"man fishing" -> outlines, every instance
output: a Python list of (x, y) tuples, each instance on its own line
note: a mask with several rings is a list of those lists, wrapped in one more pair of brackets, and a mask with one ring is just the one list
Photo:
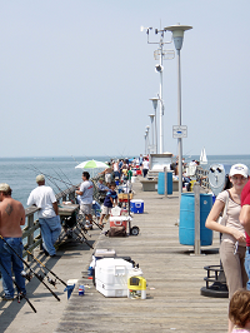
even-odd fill
[[(8, 184), (2, 183), (0, 185), (0, 234), (4, 239), (0, 239), (0, 268), (2, 276), (3, 289), (5, 294), (2, 298), (5, 301), (10, 301), (14, 299), (14, 290), (12, 278), (12, 268), (15, 275), (15, 279), (17, 286), (21, 289), (17, 292), (21, 292), (25, 296), (26, 292), (25, 285), (25, 278), (20, 274), (23, 270), (23, 264), (21, 260), (14, 252), (15, 251), (22, 258), (23, 247), (22, 240), (22, 231), (20, 226), (25, 224), (25, 211), (23, 205), (19, 201), (15, 200), (11, 197), (12, 190)], [(5, 242), (6, 242), (11, 246), (6, 246)], [(11, 248), (15, 250), (13, 252)]]
[(94, 189), (93, 183), (89, 180), (90, 178), (90, 174), (86, 171), (85, 170), (82, 174), (82, 178), (83, 182), (81, 183), (80, 188), (74, 192), (78, 195), (77, 198), (80, 204), (80, 212), (86, 216), (86, 221), (87, 219), (85, 226), (86, 229), (90, 229), (93, 227), (92, 222), (92, 217), (91, 212), (93, 199)]
[(59, 236), (61, 231), (61, 227), (60, 218), (58, 214), (58, 207), (56, 198), (53, 190), (50, 186), (45, 186), (45, 176), (41, 174), (36, 177), (36, 181), (39, 186), (31, 192), (27, 202), (27, 206), (34, 205), (40, 209), (38, 212), (39, 221), (43, 242), (44, 251), (46, 255), (50, 255), (50, 257), (56, 257), (56, 250), (54, 245)]

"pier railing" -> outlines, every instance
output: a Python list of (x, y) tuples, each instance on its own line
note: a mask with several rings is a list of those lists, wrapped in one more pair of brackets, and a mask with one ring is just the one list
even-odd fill
[[(23, 257), (27, 256), (29, 262), (32, 259), (30, 255), (26, 253), (28, 252), (27, 251), (31, 252), (36, 248), (40, 246), (42, 242), (40, 229), (39, 220), (35, 218), (35, 215), (39, 210), (40, 209), (34, 206), (31, 206), (25, 209), (26, 219), (27, 222), (25, 227), (22, 229), (23, 233), (22, 237), (24, 246), (24, 250)], [(77, 187), (73, 186), (69, 188), (57, 194), (56, 193), (56, 198), (59, 205), (61, 203), (60, 202), (69, 200), (70, 201), (75, 199), (75, 190), (76, 188)]]

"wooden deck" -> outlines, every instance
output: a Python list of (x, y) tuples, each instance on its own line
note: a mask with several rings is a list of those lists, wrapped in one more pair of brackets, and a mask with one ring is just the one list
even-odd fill
[[(28, 285), (28, 296), (37, 309), (38, 313), (34, 314), (26, 303), (1, 304), (0, 312), (1, 332), (11, 333), (16, 332), (54, 332), (58, 333), (69, 332), (86, 332), (91, 333), (122, 332), (144, 333), (151, 332), (174, 332), (188, 333), (199, 332), (227, 332), (227, 313), (228, 299), (207, 298), (200, 295), (200, 288), (205, 285), (203, 279), (205, 275), (204, 265), (219, 264), (219, 255), (217, 250), (219, 245), (218, 235), (215, 235), (214, 245), (210, 247), (203, 247), (207, 255), (195, 256), (190, 256), (189, 247), (180, 245), (178, 239), (178, 200), (177, 193), (168, 199), (153, 192), (142, 192), (138, 180), (134, 185), (136, 193), (135, 198), (143, 199), (145, 204), (144, 214), (135, 214), (132, 224), (140, 227), (140, 235), (123, 239), (107, 238), (96, 229), (92, 233), (96, 248), (114, 248), (119, 255), (128, 255), (140, 265), (148, 284), (146, 300), (133, 300), (125, 298), (106, 298), (96, 291), (91, 281), (82, 277), (90, 262), (93, 250), (89, 250), (86, 245), (71, 243), (66, 244), (59, 250), (63, 257), (59, 260), (50, 259), (47, 263), (62, 279), (66, 280), (72, 278), (78, 279), (78, 283), (68, 302), (63, 292), (64, 286), (58, 285), (57, 293), (61, 298), (61, 302), (57, 302), (34, 278)], [(83, 297), (78, 296), (78, 284), (84, 284), (88, 286)]]
[[(200, 295), (200, 288), (204, 286), (203, 279), (205, 275), (204, 265), (219, 264), (219, 254), (211, 249), (218, 247), (218, 237), (216, 236), (215, 245), (206, 249), (207, 255), (191, 256), (188, 247), (180, 245), (178, 239), (178, 200), (177, 195), (167, 198), (151, 192), (143, 192), (138, 189), (140, 185), (136, 184), (136, 197), (145, 200), (145, 214), (135, 214), (133, 225), (138, 225), (141, 229), (139, 236), (122, 239), (108, 238), (101, 234), (95, 248), (114, 248), (119, 255), (130, 255), (140, 266), (148, 283), (147, 300), (133, 300), (125, 298), (106, 298), (93, 288), (87, 289), (84, 297), (79, 297), (76, 290), (73, 294), (60, 320), (56, 333), (69, 332), (87, 332), (91, 333), (120, 332), (170, 332), (174, 331), (183, 332), (227, 332), (227, 299), (219, 299), (207, 298)], [(86, 283), (86, 279), (81, 279), (79, 283)]]

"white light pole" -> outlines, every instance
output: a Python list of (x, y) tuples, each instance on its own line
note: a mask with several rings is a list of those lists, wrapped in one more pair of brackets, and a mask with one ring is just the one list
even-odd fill
[(172, 50), (164, 50), (164, 44), (169, 44), (172, 42), (170, 41), (164, 41), (164, 39), (165, 29), (155, 29), (155, 34), (158, 35), (159, 33), (160, 38), (159, 42), (154, 42), (149, 40), (149, 35), (150, 31), (154, 28), (148, 27), (146, 28), (142, 26), (140, 31), (146, 30), (147, 38), (147, 43), (150, 44), (157, 44), (160, 46), (159, 47), (154, 53), (155, 60), (159, 60), (159, 64), (155, 64), (155, 71), (160, 74), (159, 100), (160, 100), (159, 115), (159, 152), (158, 150), (158, 146), (156, 141), (156, 152), (162, 154), (164, 150), (164, 144), (163, 121), (164, 109), (163, 100), (163, 65), (163, 60), (167, 59), (170, 60), (174, 58), (174, 51)]
[(145, 155), (147, 155), (148, 151), (148, 134), (149, 132), (147, 128), (145, 131)]
[(150, 126), (148, 125), (146, 126), (147, 140), (147, 152), (149, 155), (150, 151), (150, 141), (149, 136)]
[(155, 153), (158, 153), (158, 145), (157, 140), (158, 142), (157, 137), (158, 133), (157, 132), (157, 116), (156, 118), (157, 113), (156, 113), (158, 101), (159, 99), (156, 97), (154, 97), (150, 99), (152, 101), (155, 113)]
[[(182, 25), (178, 24), (176, 25), (170, 26), (163, 28), (167, 31), (171, 31), (173, 36), (175, 47), (177, 51), (177, 56), (178, 88), (178, 125), (180, 126), (182, 125), (181, 104), (181, 83), (180, 62), (180, 51), (182, 47), (184, 35), (184, 31), (192, 29), (192, 26)], [(179, 164), (178, 162), (179, 168), (179, 199), (181, 199), (182, 187), (182, 138), (178, 138), (179, 158)]]
[(155, 153), (155, 149), (154, 138), (154, 122), (155, 114), (150, 114), (149, 117), (150, 117), (151, 125), (152, 140), (151, 145), (151, 153)]

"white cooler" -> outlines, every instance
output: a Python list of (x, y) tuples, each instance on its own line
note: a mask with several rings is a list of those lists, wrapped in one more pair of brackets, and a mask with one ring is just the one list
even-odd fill
[(96, 262), (95, 273), (95, 277), (96, 289), (106, 297), (127, 297), (128, 282), (128, 278), (134, 276), (142, 276), (142, 272), (141, 269), (133, 268), (133, 264), (123, 259), (115, 258), (104, 258), (106, 259), (101, 259)]

